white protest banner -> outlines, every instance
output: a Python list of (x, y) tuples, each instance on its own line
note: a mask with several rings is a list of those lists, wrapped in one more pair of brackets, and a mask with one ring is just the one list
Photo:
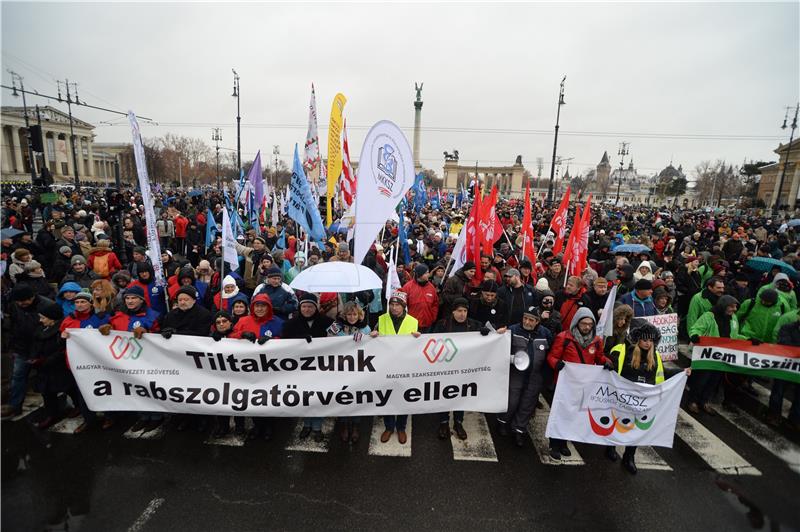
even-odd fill
[(92, 411), (141, 411), (189, 413), (213, 415), (286, 416), (346, 416), (433, 413), (454, 410), (501, 412), (506, 410), (509, 378), (510, 334), (459, 333), (443, 335), (365, 337), (356, 343), (351, 336), (314, 339), (310, 344), (304, 339), (275, 339), (261, 345), (244, 340), (224, 339), (216, 343), (205, 337), (174, 335), (168, 340), (157, 334), (146, 334), (138, 341), (130, 333), (114, 331), (107, 337), (92, 329), (71, 329), (67, 347), (70, 367), (87, 404)]
[(659, 353), (663, 361), (673, 361), (678, 359), (678, 325), (679, 319), (676, 313), (637, 318), (645, 320), (655, 326), (661, 334), (661, 338), (656, 349)]
[(354, 263), (361, 264), (376, 236), (398, 204), (415, 181), (414, 165), (411, 149), (405, 136), (397, 125), (389, 121), (383, 120), (372, 126), (365, 139), (359, 159), (355, 215), (356, 223), (354, 237)]
[(145, 215), (148, 245), (147, 251), (153, 267), (156, 284), (162, 286), (166, 284), (161, 257), (160, 243), (157, 230), (150, 185), (142, 139), (137, 119), (133, 111), (129, 111), (128, 116), (132, 131), (133, 147), (139, 183)]
[(659, 385), (651, 385), (632, 382), (623, 378), (613, 371), (605, 370), (602, 366), (567, 363), (560, 372), (546, 431), (547, 437), (594, 444), (634, 446), (647, 445), (653, 446), (672, 447), (675, 428), (679, 407), (687, 376), (682, 372)]
[(695, 369), (725, 371), (779, 379), (800, 384), (800, 348), (791, 346), (765, 343), (754, 345), (748, 340), (732, 340), (727, 338), (705, 337), (700, 337), (699, 341), (693, 345), (691, 367)]

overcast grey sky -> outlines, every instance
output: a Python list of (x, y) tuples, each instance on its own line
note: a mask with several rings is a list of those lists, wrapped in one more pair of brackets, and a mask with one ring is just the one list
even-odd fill
[[(571, 174), (593, 168), (607, 149), (615, 167), (619, 164), (618, 142), (630, 141), (630, 155), (642, 173), (655, 173), (671, 160), (689, 170), (702, 160), (721, 158), (738, 165), (745, 158), (773, 160), (777, 139), (789, 136), (780, 129), (786, 106), (795, 104), (800, 94), (800, 3), (757, 3), (427, 4), (292, 4), (2, 3), (2, 80), (8, 85), (7, 67), (24, 75), (26, 88), (55, 93), (55, 78), (78, 81), (80, 98), (90, 103), (127, 110), (155, 119), (160, 126), (141, 124), (144, 136), (159, 136), (169, 132), (199, 137), (211, 144), (211, 127), (221, 126), (225, 147), (236, 148), (235, 100), (232, 96), (232, 66), (241, 75), (242, 139), (243, 159), (252, 159), (258, 149), (270, 154), (275, 143), (288, 163), (295, 143), (304, 143), (311, 82), (316, 86), (321, 146), (327, 151), (327, 123), (334, 94), (341, 91), (349, 99), (345, 108), (352, 157), (357, 160), (368, 126), (386, 118), (405, 128), (412, 143), (414, 82), (424, 82), (422, 127), (456, 129), (452, 131), (422, 130), (422, 163), (441, 174), (444, 150), (459, 149), (463, 164), (512, 164), (517, 154), (535, 175), (537, 156), (545, 160), (544, 176), (549, 174), (559, 81), (566, 74), (566, 105), (562, 108), (558, 155), (572, 157)], [(131, 141), (125, 119), (83, 108), (74, 115), (96, 125), (97, 142)], [(3, 90), (2, 105), (22, 105)], [(464, 129), (501, 129), (517, 131), (502, 133)], [(678, 138), (654, 138), (653, 134), (675, 134)], [(28, 104), (47, 103), (44, 99), (30, 98)], [(697, 139), (686, 135), (709, 135), (717, 138)], [(745, 141), (724, 137), (749, 136)]]

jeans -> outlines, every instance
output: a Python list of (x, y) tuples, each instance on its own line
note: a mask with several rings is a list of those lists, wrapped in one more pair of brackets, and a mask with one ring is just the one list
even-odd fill
[(383, 416), (384, 421), (385, 429), (391, 431), (397, 430), (399, 432), (403, 432), (406, 430), (408, 415), (390, 415), (386, 416)]
[(707, 370), (697, 370), (692, 372), (692, 378), (693, 382), (690, 382), (690, 391), (688, 395), (688, 399), (690, 403), (696, 403), (702, 407), (713, 397), (722, 378), (723, 372)]
[(794, 398), (788, 417), (789, 420), (800, 424), (800, 385), (794, 384), (783, 380), (775, 379), (773, 382), (769, 400), (769, 413), (780, 416), (782, 412), (782, 404), (787, 386), (794, 386)]
[(311, 418), (303, 418), (303, 427), (310, 427), (314, 431), (321, 431), (323, 418), (317, 417)]
[(549, 439), (549, 445), (551, 449), (554, 449), (559, 451), (562, 449), (567, 448), (567, 441), (562, 439), (550, 438)]
[(17, 353), (13, 353), (13, 362), (11, 383), (9, 405), (16, 409), (21, 409), (27, 391), (28, 377), (31, 367), (28, 360)]
[[(464, 411), (453, 411), (453, 419), (454, 423), (463, 423), (464, 415)], [(439, 414), (439, 420), (441, 424), (449, 423), (450, 416), (450, 412), (444, 412)]]

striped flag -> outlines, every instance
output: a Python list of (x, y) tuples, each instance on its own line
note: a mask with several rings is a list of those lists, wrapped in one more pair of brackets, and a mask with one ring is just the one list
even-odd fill
[(342, 194), (344, 202), (344, 211), (353, 204), (356, 188), (356, 176), (351, 166), (346, 127), (346, 119), (343, 128), (343, 141), (342, 178), (341, 182)]

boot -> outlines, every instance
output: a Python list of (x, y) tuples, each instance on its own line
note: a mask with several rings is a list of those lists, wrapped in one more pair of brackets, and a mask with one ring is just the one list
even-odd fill
[(359, 440), (360, 438), (360, 434), (359, 429), (357, 425), (353, 425), (352, 428), (350, 436), (350, 440), (352, 444), (356, 444)]
[(606, 448), (605, 455), (610, 461), (615, 462), (620, 458), (614, 446), (610, 446)]
[(523, 447), (525, 443), (524, 433), (515, 430), (513, 435), (515, 444), (518, 447)]
[(624, 469), (633, 475), (637, 474), (638, 470), (635, 464), (634, 455), (625, 455), (622, 460), (621, 464)]
[(458, 422), (454, 422), (453, 426), (453, 430), (459, 439), (464, 440), (466, 440), (468, 436), (464, 428), (463, 427), (462, 423)]
[(503, 421), (498, 418), (498, 433), (499, 435), (504, 437), (509, 435), (508, 424), (508, 423)]

